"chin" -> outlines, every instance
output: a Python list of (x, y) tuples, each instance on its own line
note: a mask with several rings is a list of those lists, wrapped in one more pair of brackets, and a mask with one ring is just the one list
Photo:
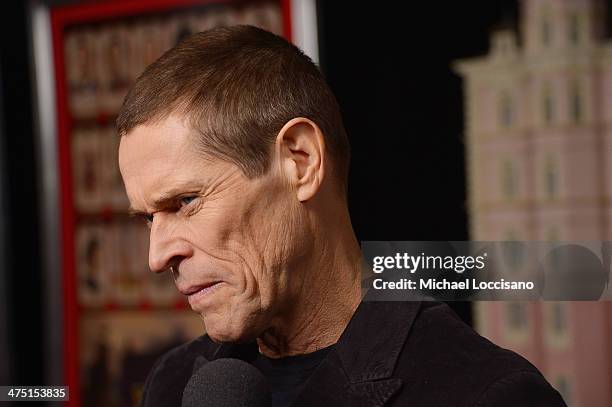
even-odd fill
[(256, 340), (257, 334), (253, 333), (253, 330), (249, 329), (243, 325), (233, 325), (228, 322), (229, 318), (218, 317), (211, 319), (203, 317), (206, 332), (210, 339), (217, 343), (246, 343)]

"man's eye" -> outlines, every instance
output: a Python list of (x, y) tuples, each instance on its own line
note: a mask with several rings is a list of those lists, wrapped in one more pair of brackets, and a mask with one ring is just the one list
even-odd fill
[(181, 206), (185, 206), (189, 204), (198, 197), (196, 196), (186, 196), (180, 198), (180, 202)]
[(147, 224), (151, 224), (153, 221), (154, 214), (143, 214), (143, 217)]

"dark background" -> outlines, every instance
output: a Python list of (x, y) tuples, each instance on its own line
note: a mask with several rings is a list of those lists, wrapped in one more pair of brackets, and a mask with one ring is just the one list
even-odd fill
[(0, 194), (4, 208), (0, 233), (4, 236), (5, 256), (0, 277), (5, 285), (5, 293), (0, 292), (0, 312), (5, 310), (8, 320), (8, 329), (0, 328), (0, 341), (8, 338), (8, 361), (1, 360), (9, 380), (0, 381), (0, 385), (13, 384), (34, 385), (44, 383), (45, 362), (43, 352), (44, 348), (42, 267), (39, 234), (38, 180), (39, 172), (37, 165), (33, 116), (33, 102), (29, 40), (29, 26), (27, 20), (27, 1), (10, 1), (2, 3), (0, 14), (0, 106), (2, 110), (0, 117), (0, 179), (2, 190)]
[[(359, 240), (468, 240), (465, 198), (462, 89), (460, 79), (449, 68), (454, 59), (485, 54), (488, 48), (488, 35), (492, 26), (516, 15), (517, 1), (502, 0), (407, 2), (342, 2), (327, 0), (318, 2), (321, 66), (340, 103), (352, 146), (352, 161), (349, 184), (350, 208), (354, 227)], [(0, 274), (0, 325), (4, 314), (8, 319), (7, 328), (0, 326), (0, 348), (8, 348), (9, 359), (0, 361), (0, 384), (43, 384), (45, 371), (41, 255), (40, 251), (37, 185), (39, 181), (33, 125), (31, 70), (26, 2), (4, 2), (0, 16), (0, 187), (0, 222), (0, 245), (7, 255)], [(470, 304), (454, 304), (465, 321), (471, 322)]]
[[(321, 66), (340, 104), (352, 148), (352, 161), (349, 179), (349, 203), (353, 225), (359, 240), (468, 240), (463, 132), (463, 95), (461, 78), (451, 71), (451, 63), (457, 59), (486, 54), (488, 50), (489, 32), (500, 24), (513, 26), (517, 15), (517, 2), (509, 0), (457, 2), (453, 1), (410, 2), (406, 4), (383, 2), (384, 6), (372, 7), (371, 3), (352, 2), (350, 8), (343, 2), (320, 0), (318, 4)], [(449, 303), (467, 323), (472, 324), (471, 304), (464, 302)]]
[(353, 156), (350, 177), (350, 207), (355, 229), (360, 240), (467, 240), (467, 225), (465, 199), (462, 84), (460, 78), (451, 71), (450, 64), (456, 59), (485, 54), (488, 49), (489, 30), (496, 24), (516, 15), (516, 1), (412, 2), (400, 5), (382, 1), (377, 8), (366, 2), (353, 2), (349, 8), (345, 2), (319, 1), (320, 18), (321, 64), (329, 82), (339, 101), (351, 143)]

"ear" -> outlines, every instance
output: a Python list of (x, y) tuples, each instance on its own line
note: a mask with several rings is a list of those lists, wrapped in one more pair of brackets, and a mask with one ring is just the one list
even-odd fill
[(298, 200), (302, 202), (310, 199), (318, 192), (324, 178), (325, 143), (323, 135), (319, 127), (309, 119), (300, 117), (289, 120), (279, 132), (276, 139), (275, 147), (281, 171), (289, 182), (296, 190)]

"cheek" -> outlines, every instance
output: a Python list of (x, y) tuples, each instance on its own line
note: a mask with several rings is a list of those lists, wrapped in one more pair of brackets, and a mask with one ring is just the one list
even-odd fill
[(203, 257), (222, 273), (221, 277), (230, 285), (235, 295), (241, 293), (248, 296), (253, 296), (257, 294), (262, 265), (262, 259), (255, 243), (257, 239), (243, 223), (241, 217), (235, 209), (230, 207), (211, 207), (196, 217), (192, 217), (187, 223), (186, 227), (189, 239), (199, 252), (203, 253)]
[(251, 272), (257, 281), (262, 308), (268, 308), (273, 306), (275, 302), (281, 302), (287, 297), (291, 272), (296, 266), (295, 262), (303, 261), (303, 256), (300, 255), (302, 239), (299, 237), (306, 228), (297, 208), (293, 207), (291, 202), (285, 202), (280, 198), (259, 208), (245, 225), (243, 237), (248, 244), (245, 251), (249, 257), (245, 257)]
[(203, 207), (200, 213), (189, 220), (189, 232), (198, 249), (217, 262), (223, 263), (223, 269), (231, 286), (232, 295), (242, 302), (254, 302), (264, 309), (271, 307), (276, 298), (283, 293), (286, 278), (287, 260), (292, 257), (292, 230), (301, 227), (297, 221), (295, 209), (283, 197), (282, 191), (263, 190), (250, 194), (241, 194), (239, 199), (235, 198), (216, 202), (211, 202)]
[(232, 232), (238, 229), (231, 208), (212, 204), (206, 206), (197, 214), (185, 220), (185, 228), (187, 231), (187, 237), (196, 249), (206, 255), (213, 260), (225, 263), (227, 268), (234, 269), (233, 265), (240, 259), (234, 254), (239, 251), (235, 249), (240, 246), (240, 242), (231, 237), (236, 235)]

